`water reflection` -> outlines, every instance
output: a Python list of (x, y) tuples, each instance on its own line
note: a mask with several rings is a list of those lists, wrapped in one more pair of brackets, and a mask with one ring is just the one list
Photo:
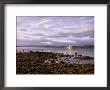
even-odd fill
[[(17, 51), (23, 51), (24, 49), (24, 53), (26, 51), (35, 51), (45, 52), (49, 52), (62, 53), (67, 54), (65, 53), (70, 54), (75, 55), (73, 54), (78, 53), (78, 55), (89, 56), (94, 57), (94, 48), (88, 48), (84, 47), (86, 48), (81, 47), (83, 48), (73, 46), (72, 49), (69, 49), (65, 47), (56, 47), (58, 48), (54, 47), (44, 47), (46, 46), (39, 47), (35, 46), (37, 47), (17, 47)], [(42, 50), (43, 50), (44, 51), (42, 51)]]
[(72, 55), (74, 52), (73, 46), (70, 45), (66, 47), (66, 50), (69, 55)]

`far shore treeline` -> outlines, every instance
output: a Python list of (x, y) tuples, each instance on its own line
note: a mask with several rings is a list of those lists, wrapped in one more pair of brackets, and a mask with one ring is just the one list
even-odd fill
[[(48, 46), (46, 45), (40, 45), (42, 46), (38, 45), (28, 45), (26, 46), (15, 46), (18, 47), (57, 47), (55, 48), (59, 47), (57, 48), (61, 47), (65, 47), (67, 46), (63, 46), (51, 45), (53, 46), (49, 45)], [(81, 45), (79, 46), (73, 46), (71, 47), (75, 47), (82, 48), (80, 47), (85, 48), (94, 48), (94, 45)]]

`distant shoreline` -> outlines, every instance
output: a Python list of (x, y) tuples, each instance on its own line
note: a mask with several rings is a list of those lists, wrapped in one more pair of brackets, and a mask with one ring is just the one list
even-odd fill
[[(46, 46), (15, 46), (18, 47), (68, 47), (66, 46), (50, 46), (44, 45)], [(94, 48), (94, 45), (86, 45), (82, 46), (71, 46), (74, 47), (85, 47)]]

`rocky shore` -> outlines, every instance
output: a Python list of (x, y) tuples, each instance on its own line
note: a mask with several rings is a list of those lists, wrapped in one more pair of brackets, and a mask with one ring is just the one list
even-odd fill
[[(78, 55), (76, 52), (75, 55), (70, 55), (61, 53), (45, 52), (37, 52), (39, 51), (35, 52), (32, 51), (28, 52), (16, 52), (16, 74), (94, 74), (94, 59), (93, 57)], [(91, 62), (93, 63), (90, 63)]]

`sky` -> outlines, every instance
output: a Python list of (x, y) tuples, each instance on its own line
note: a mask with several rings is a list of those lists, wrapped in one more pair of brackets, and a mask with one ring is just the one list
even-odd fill
[(17, 16), (16, 19), (17, 38), (17, 46), (21, 46), (42, 45), (49, 45), (64, 46), (71, 45), (75, 46), (80, 45), (94, 45), (94, 16)]

